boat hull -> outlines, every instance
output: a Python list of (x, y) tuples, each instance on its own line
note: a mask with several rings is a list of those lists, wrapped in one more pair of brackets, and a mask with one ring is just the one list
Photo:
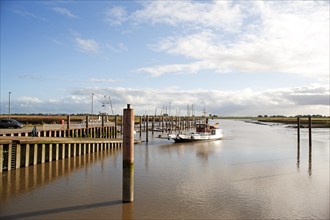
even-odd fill
[(186, 138), (188, 139), (184, 138), (173, 138), (174, 142), (176, 143), (180, 143), (195, 142), (206, 142), (211, 141), (220, 140), (223, 138), (219, 137), (221, 138), (204, 139), (195, 139), (189, 138), (191, 139)]
[(185, 134), (179, 134), (175, 135), (169, 135), (169, 139), (173, 139), (176, 143), (191, 142), (202, 142), (218, 140), (223, 138), (223, 135), (221, 134), (212, 135), (210, 134), (193, 134), (189, 135)]

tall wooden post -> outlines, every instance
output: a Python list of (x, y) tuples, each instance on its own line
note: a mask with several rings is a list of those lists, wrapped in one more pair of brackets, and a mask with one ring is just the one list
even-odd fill
[(155, 121), (155, 116), (152, 116), (152, 134), (154, 134), (155, 126), (154, 127)]
[(141, 141), (142, 138), (142, 119), (143, 121), (142, 116), (140, 116), (140, 134), (139, 135)]
[(70, 128), (70, 116), (68, 114), (67, 119), (67, 130), (71, 129)]
[(146, 119), (146, 130), (145, 128), (146, 132), (146, 142), (148, 142), (148, 138), (149, 124), (149, 117), (147, 114)]
[(308, 119), (309, 123), (309, 150), (311, 153), (312, 147), (312, 124), (311, 117), (310, 115)]
[(122, 201), (125, 203), (129, 202), (133, 202), (134, 198), (134, 110), (130, 108), (130, 104), (127, 104), (127, 108), (125, 110), (124, 108), (123, 117), (123, 163), (122, 196)]
[(311, 177), (312, 173), (312, 124), (311, 117), (310, 115), (308, 119), (309, 123), (309, 159), (308, 172)]
[(162, 132), (164, 132), (164, 115), (162, 115), (162, 120), (161, 118), (162, 122)]
[(121, 129), (120, 130), (122, 135), (123, 133), (123, 116), (121, 116)]
[(103, 138), (104, 134), (104, 115), (101, 115), (101, 132), (100, 137)]
[(297, 120), (297, 165), (299, 168), (300, 158), (300, 117), (298, 117)]
[(114, 138), (117, 138), (117, 125), (118, 127), (117, 120), (117, 116), (115, 116), (115, 125)]
[(67, 132), (66, 130), (67, 134), (67, 135), (65, 136), (70, 137), (70, 129), (69, 131), (70, 127), (70, 117), (68, 114), (67, 119)]
[(83, 137), (89, 137), (89, 117), (87, 114), (85, 122), (86, 124), (86, 128), (84, 133), (83, 131)]

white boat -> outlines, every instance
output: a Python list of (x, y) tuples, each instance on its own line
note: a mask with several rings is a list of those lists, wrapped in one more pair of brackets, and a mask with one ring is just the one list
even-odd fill
[(187, 134), (180, 133), (176, 134), (169, 134), (168, 137), (169, 140), (172, 139), (176, 142), (188, 142), (205, 141), (218, 140), (223, 138), (222, 128), (218, 128), (218, 124), (213, 125), (213, 126), (206, 123), (202, 123), (204, 124), (197, 124), (196, 127), (196, 132), (191, 133)]

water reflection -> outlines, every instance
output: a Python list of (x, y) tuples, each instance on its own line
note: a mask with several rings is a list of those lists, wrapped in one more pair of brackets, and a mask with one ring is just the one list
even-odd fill
[[(312, 174), (312, 149), (310, 145), (308, 155), (308, 173), (310, 177)], [(298, 144), (297, 153), (297, 160), (296, 162), (298, 172), (300, 169), (300, 147)]]
[(310, 177), (312, 174), (312, 152), (310, 148), (309, 154), (308, 167), (308, 171)]
[(300, 142), (298, 142), (297, 147), (297, 167), (299, 170), (300, 166)]
[(222, 150), (223, 141), (221, 140), (216, 140), (218, 141), (206, 142), (201, 142), (181, 143), (174, 143), (164, 144), (160, 146), (160, 149), (168, 154), (175, 152), (179, 155), (183, 155), (188, 152), (195, 152), (197, 157), (199, 159), (207, 161), (210, 155), (220, 153)]
[(81, 169), (86, 168), (91, 165), (99, 161), (101, 165), (101, 170), (103, 173), (104, 167), (104, 162), (106, 158), (112, 157), (116, 162), (116, 158), (121, 149), (112, 149), (107, 151), (99, 151), (91, 154), (87, 154), (62, 160), (54, 161), (47, 163), (31, 166), (10, 171), (11, 172), (3, 172), (1, 179), (2, 183), (0, 188), (1, 200), (5, 200), (19, 194), (28, 192), (33, 190), (38, 187), (42, 186), (63, 177), (68, 176), (77, 171)]
[(124, 163), (123, 169), (122, 188), (122, 194), (123, 202), (125, 203), (129, 203), (134, 201), (134, 164), (130, 165), (125, 165)]

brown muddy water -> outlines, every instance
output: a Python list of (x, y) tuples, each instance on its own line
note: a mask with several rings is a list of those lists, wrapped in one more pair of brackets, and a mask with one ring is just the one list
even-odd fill
[(1, 183), (0, 219), (176, 219), (329, 219), (329, 155), (330, 129), (313, 129), (313, 151), (310, 159), (308, 153), (308, 131), (302, 128), (301, 137), (300, 161), (297, 160), (296, 130), (280, 125), (259, 125), (231, 120), (223, 120), (219, 122), (224, 130), (225, 139), (219, 141), (198, 143), (173, 144), (170, 140), (155, 138), (162, 133), (149, 134), (149, 143), (135, 144), (135, 155), (134, 202), (122, 204), (122, 149), (91, 154), (2, 173)]

